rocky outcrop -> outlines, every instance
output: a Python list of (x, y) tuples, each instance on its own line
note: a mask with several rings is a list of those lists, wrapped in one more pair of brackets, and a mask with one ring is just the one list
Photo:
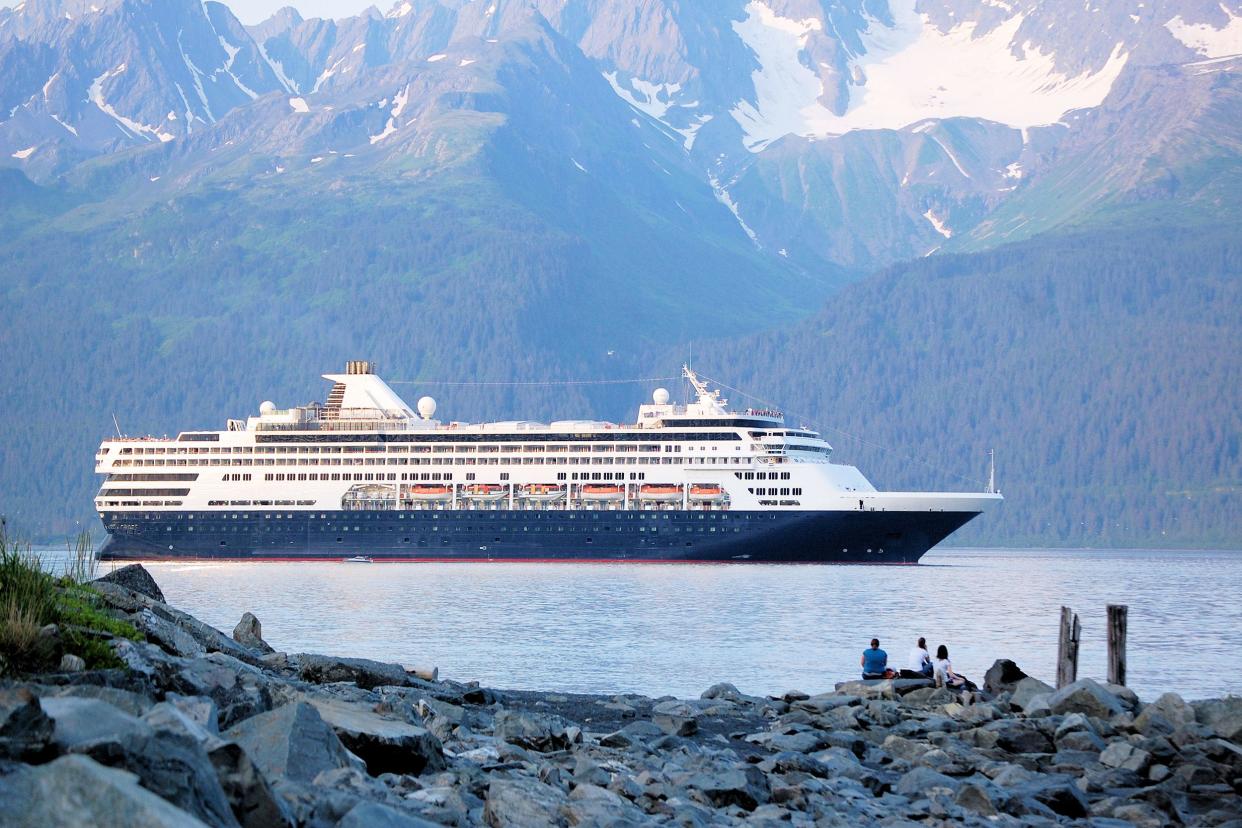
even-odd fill
[(229, 640), (248, 660), (204, 647), (220, 634), (151, 598), (113, 584), (118, 615), (147, 610), (201, 644), (189, 654), (176, 642), (113, 644), (127, 670), (89, 671), (0, 684), (0, 821), (27, 824), (278, 826), (461, 826), (927, 824), (1031, 826), (1089, 820), (1098, 825), (1221, 825), (1242, 820), (1242, 761), (1236, 697), (1189, 703), (1170, 693), (1144, 705), (1127, 689), (1085, 679), (1056, 691), (1003, 661), (984, 680), (995, 691), (965, 696), (919, 681), (844, 682), (831, 692), (751, 696), (726, 683), (712, 686), (698, 700), (499, 691), (451, 681), (421, 681), (397, 665), (358, 659), (276, 653), (256, 657), (257, 621)]
[(103, 583), (114, 584), (162, 603), (167, 601), (155, 580), (144, 567), (139, 564), (129, 564), (102, 576), (94, 581), (93, 585), (97, 587)]

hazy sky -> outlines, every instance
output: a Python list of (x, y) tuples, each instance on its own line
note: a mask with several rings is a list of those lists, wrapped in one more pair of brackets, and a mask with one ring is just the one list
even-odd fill
[[(394, 3), (390, 0), (224, 0), (243, 23), (252, 24), (265, 19), (278, 9), (287, 6), (295, 6), (304, 17), (327, 17), (336, 18), (354, 15), (373, 4), (385, 13)], [(0, 0), (0, 5), (12, 7), (22, 0)]]

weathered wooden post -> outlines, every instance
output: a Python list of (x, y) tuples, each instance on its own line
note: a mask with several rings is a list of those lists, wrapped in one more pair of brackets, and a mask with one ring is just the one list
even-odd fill
[(1108, 682), (1117, 685), (1125, 685), (1126, 677), (1126, 648), (1128, 605), (1107, 605), (1108, 624)]
[(1060, 636), (1059, 640), (1057, 670), (1057, 689), (1072, 683), (1076, 680), (1078, 661), (1078, 655), (1081, 627), (1078, 616), (1069, 607), (1061, 606)]

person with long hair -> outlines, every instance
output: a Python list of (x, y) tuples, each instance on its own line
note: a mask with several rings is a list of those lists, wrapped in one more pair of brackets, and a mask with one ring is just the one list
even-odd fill
[(946, 688), (956, 690), (968, 690), (969, 683), (967, 679), (954, 671), (949, 656), (947, 645), (941, 644), (937, 649), (934, 664), (934, 674), (939, 685), (942, 681)]

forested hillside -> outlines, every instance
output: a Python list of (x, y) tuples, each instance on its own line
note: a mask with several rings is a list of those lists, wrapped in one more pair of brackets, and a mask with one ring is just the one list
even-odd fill
[(979, 254), (934, 257), (899, 266), (845, 289), (812, 319), (791, 328), (696, 350), (696, 366), (712, 376), (785, 406), (791, 420), (806, 419), (823, 428), (840, 461), (856, 462), (880, 488), (979, 488), (986, 480), (988, 448), (994, 448), (1004, 505), (953, 536), (956, 544), (1242, 546), (1242, 266), (1242, 226), (1233, 224), (1193, 232), (1158, 228), (1034, 240)]

